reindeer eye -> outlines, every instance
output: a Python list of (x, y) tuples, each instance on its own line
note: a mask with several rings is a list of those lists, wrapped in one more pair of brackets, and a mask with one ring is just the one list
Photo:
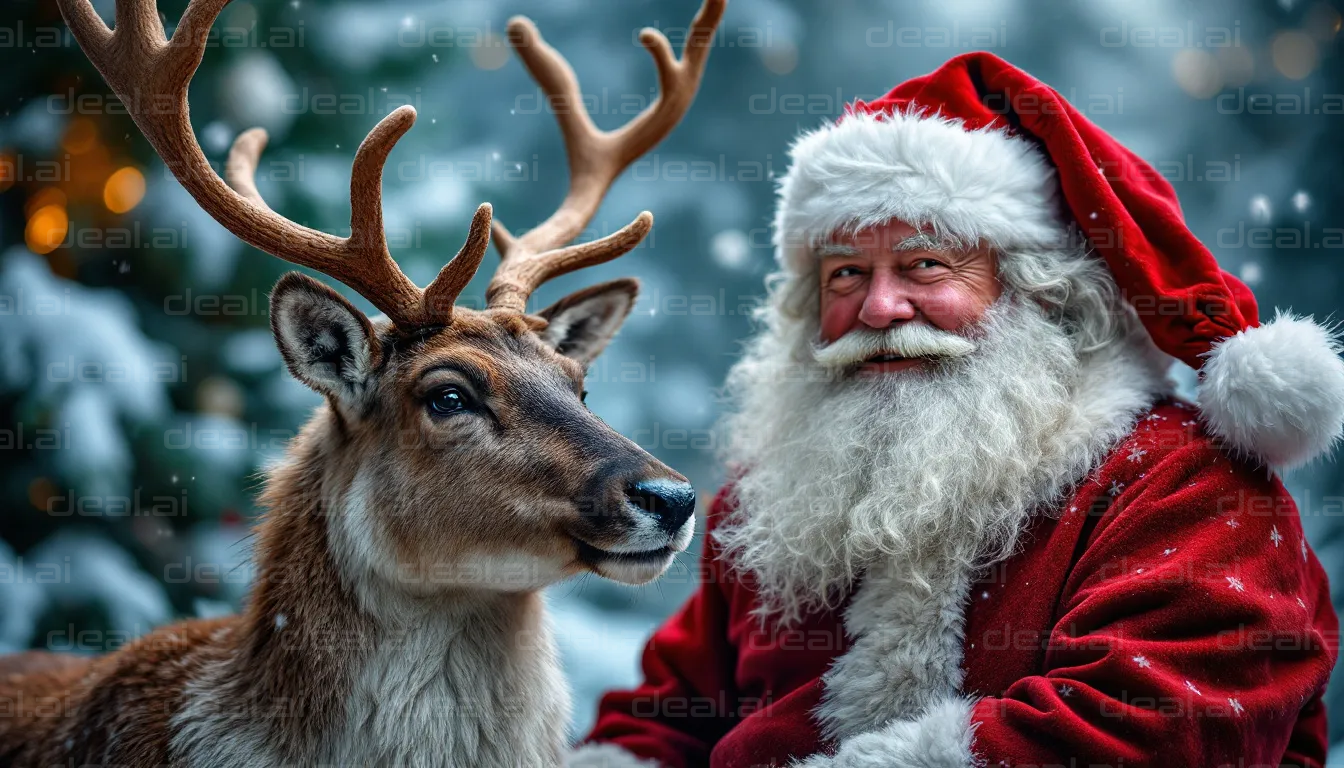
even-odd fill
[(427, 397), (427, 407), (432, 415), (445, 416), (465, 410), (466, 406), (466, 400), (461, 390), (453, 385), (434, 390)]

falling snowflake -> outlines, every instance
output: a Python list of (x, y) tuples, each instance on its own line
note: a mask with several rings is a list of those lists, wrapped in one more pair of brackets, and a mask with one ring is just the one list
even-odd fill
[(1109, 490), (1109, 494), (1113, 497), (1120, 495), (1123, 491), (1125, 487), (1125, 484), (1114, 480), (1110, 482)]
[(1181, 426), (1194, 426), (1198, 424), (1198, 420), (1191, 419), (1187, 420), (1181, 422)]
[(988, 600), (990, 597), (990, 593), (987, 591), (982, 591), (981, 595), (980, 596), (982, 600)]
[(1228, 583), (1228, 587), (1238, 592), (1245, 592), (1245, 588), (1242, 582), (1235, 577), (1229, 576), (1225, 577)]
[(1166, 420), (1166, 417), (1161, 415), (1157, 413), (1151, 413), (1144, 418), (1148, 421), (1155, 421)]
[(1239, 527), (1239, 522), (1234, 518), (1229, 518), (1226, 523), (1230, 527), (1235, 529), (1235, 528)]
[(1060, 688), (1059, 693), (1062, 697), (1070, 697), (1074, 695), (1075, 689), (1070, 685), (1065, 684)]
[(1277, 548), (1280, 544), (1284, 537), (1282, 535), (1277, 529), (1277, 526), (1273, 526), (1270, 534), (1270, 538), (1274, 546)]
[(1186, 680), (1184, 683), (1185, 687), (1192, 692), (1197, 695), (1202, 695), (1198, 688), (1190, 681)]
[(1178, 548), (1168, 548), (1162, 551), (1163, 556), (1168, 556), (1176, 552)]
[(1304, 536), (1300, 541), (1300, 548), (1301, 556), (1304, 561), (1307, 560), (1307, 544)]
[(1307, 606), (1301, 598), (1297, 596), (1296, 601), (1299, 606), (1300, 607), (1305, 610)]
[(1132, 661), (1141, 668), (1145, 669), (1151, 667), (1151, 663), (1144, 655), (1137, 655), (1132, 657)]
[(739, 229), (726, 229), (714, 235), (711, 239), (709, 245), (710, 256), (715, 263), (728, 270), (749, 270), (753, 267), (755, 255), (751, 246), (751, 240), (745, 232)]
[(1131, 448), (1127, 457), (1130, 462), (1137, 462), (1141, 460), (1143, 456), (1147, 455), (1147, 451), (1137, 446)]
[(1262, 194), (1253, 196), (1250, 202), (1250, 213), (1252, 217), (1257, 224), (1266, 224), (1272, 219), (1272, 208), (1268, 197)]
[(1244, 713), (1244, 708), (1237, 698), (1228, 698), (1228, 702), (1234, 715), (1240, 715)]

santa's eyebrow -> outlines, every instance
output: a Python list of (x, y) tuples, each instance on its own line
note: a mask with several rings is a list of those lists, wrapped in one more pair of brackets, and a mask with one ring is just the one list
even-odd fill
[(902, 239), (891, 246), (891, 252), (926, 251), (952, 251), (965, 249), (957, 239), (944, 236), (937, 236), (923, 232), (919, 232)]
[(839, 243), (822, 242), (813, 247), (814, 254), (818, 257), (841, 256), (856, 256), (862, 253), (861, 249), (851, 245)]

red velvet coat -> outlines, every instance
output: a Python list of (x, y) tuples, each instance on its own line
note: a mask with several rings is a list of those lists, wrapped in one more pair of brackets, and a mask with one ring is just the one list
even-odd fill
[[(1197, 424), (1193, 407), (1168, 402), (1155, 407), (1058, 510), (1033, 517), (1021, 552), (972, 584), (964, 604), (963, 682), (954, 700), (929, 706), (929, 713), (856, 740), (844, 765), (926, 764), (1188, 766), (1323, 765), (1328, 741), (1322, 693), (1337, 653), (1337, 625), (1324, 572), (1305, 540), (1295, 504), (1277, 477), (1223, 454)], [(757, 601), (751, 585), (731, 574), (707, 537), (700, 590), (654, 634), (643, 655), (644, 684), (634, 690), (608, 693), (588, 742), (611, 744), (596, 752), (650, 757), (667, 766), (781, 766), (820, 752), (807, 765), (830, 765), (828, 755), (846, 746), (825, 740), (814, 715), (828, 684), (822, 675), (851, 647), (840, 611), (818, 616), (793, 629), (761, 628), (751, 612)], [(728, 513), (729, 494), (721, 491), (709, 515), (710, 529)], [(919, 750), (950, 747), (936, 759)]]

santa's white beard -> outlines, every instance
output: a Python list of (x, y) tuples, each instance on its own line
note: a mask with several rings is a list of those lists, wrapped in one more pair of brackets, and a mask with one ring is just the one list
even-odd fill
[(734, 491), (739, 507), (714, 534), (741, 577), (750, 578), (760, 592), (761, 613), (789, 623), (814, 610), (836, 607), (867, 568), (877, 562), (900, 563), (910, 579), (921, 581), (949, 568), (975, 568), (1010, 554), (1031, 511), (1057, 496), (1097, 458), (1092, 448), (1059, 438), (1075, 409), (1073, 400), (1083, 367), (1067, 334), (1034, 303), (1003, 297), (967, 335), (977, 345), (974, 352), (920, 368), (871, 377), (836, 376), (813, 360), (800, 362), (799, 325), (763, 333), (729, 375), (728, 389), (734, 410), (724, 423), (729, 440), (726, 456), (742, 473)]

